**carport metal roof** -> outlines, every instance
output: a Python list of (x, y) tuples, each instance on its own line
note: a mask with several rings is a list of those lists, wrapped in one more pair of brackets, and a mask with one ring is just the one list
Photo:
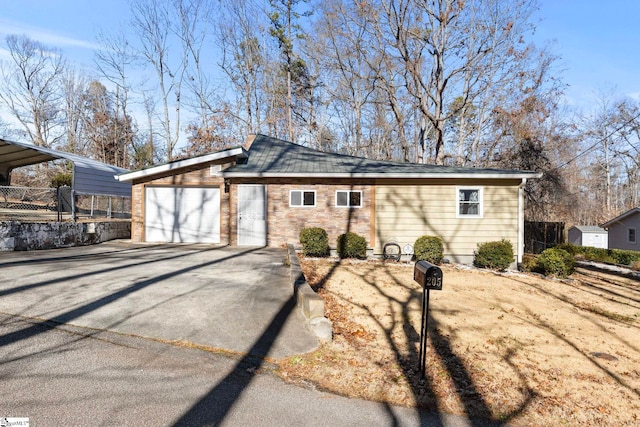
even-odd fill
[(25, 166), (56, 160), (67, 160), (73, 165), (72, 189), (77, 193), (96, 194), (131, 197), (131, 184), (127, 182), (121, 182), (113, 177), (129, 170), (110, 165), (78, 155), (33, 145), (0, 139), (0, 174), (7, 178), (12, 169)]

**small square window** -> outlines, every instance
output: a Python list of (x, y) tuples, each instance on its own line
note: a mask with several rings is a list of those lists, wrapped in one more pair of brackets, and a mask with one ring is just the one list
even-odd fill
[(336, 207), (362, 207), (362, 191), (336, 191)]
[(636, 242), (636, 229), (634, 228), (628, 228), (628, 236), (627, 234), (628, 239), (628, 243), (635, 244)]
[(315, 207), (315, 191), (291, 190), (290, 193), (290, 207)]
[(458, 195), (457, 206), (457, 217), (473, 217), (477, 218), (482, 217), (483, 213), (482, 198), (482, 188), (458, 188), (457, 191)]

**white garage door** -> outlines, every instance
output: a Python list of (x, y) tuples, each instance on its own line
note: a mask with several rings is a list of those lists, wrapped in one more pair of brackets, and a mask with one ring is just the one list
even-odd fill
[(152, 242), (220, 243), (220, 188), (180, 187), (146, 187), (145, 196), (145, 241)]

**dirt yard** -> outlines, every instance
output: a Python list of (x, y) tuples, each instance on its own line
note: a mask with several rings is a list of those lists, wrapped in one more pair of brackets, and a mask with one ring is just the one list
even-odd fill
[(329, 260), (301, 259), (306, 279), (325, 300), (327, 315), (334, 324), (334, 341), (307, 355), (289, 358), (281, 363), (281, 375), (290, 382), (308, 384), (337, 394), (406, 406), (418, 406), (446, 412), (507, 422), (514, 425), (556, 426), (561, 425), (640, 425), (640, 282), (584, 271), (577, 273), (569, 280), (557, 281), (519, 273), (501, 274), (453, 266), (443, 266), (443, 291), (430, 291), (430, 312), (426, 378), (422, 380), (418, 367), (423, 292), (413, 280), (413, 265), (369, 261), (333, 262)]

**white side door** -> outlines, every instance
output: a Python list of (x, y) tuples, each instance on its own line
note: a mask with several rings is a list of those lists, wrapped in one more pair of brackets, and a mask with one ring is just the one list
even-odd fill
[(266, 236), (266, 194), (264, 185), (238, 185), (238, 246), (266, 246), (267, 241)]

